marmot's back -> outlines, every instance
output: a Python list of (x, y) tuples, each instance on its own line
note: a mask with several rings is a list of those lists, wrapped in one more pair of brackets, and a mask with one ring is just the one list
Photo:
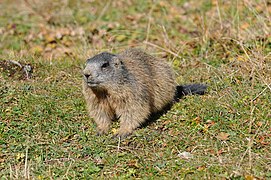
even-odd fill
[(138, 84), (146, 86), (146, 87), (150, 93), (150, 107), (153, 112), (159, 110), (169, 103), (173, 101), (176, 89), (176, 85), (174, 79), (173, 71), (166, 61), (162, 59), (158, 59), (146, 53), (139, 49), (129, 49), (119, 54), (119, 55), (128, 71), (135, 77)]

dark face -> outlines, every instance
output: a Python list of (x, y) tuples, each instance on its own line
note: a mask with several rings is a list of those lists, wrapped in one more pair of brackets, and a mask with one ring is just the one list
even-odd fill
[(86, 65), (84, 70), (83, 71), (84, 76), (84, 80), (90, 88), (100, 88), (104, 87), (110, 83), (111, 85), (114, 81), (115, 83), (114, 78), (116, 75), (118, 71), (119, 67), (119, 61), (116, 55), (115, 55), (105, 52), (102, 53), (94, 56), (86, 61)]

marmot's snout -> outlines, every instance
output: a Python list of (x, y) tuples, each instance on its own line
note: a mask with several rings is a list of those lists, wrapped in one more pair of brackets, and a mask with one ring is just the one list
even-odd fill
[(98, 73), (94, 73), (86, 69), (83, 71), (83, 76), (84, 80), (87, 84), (89, 87), (95, 87), (100, 84), (100, 83), (97, 78), (98, 78), (99, 74)]

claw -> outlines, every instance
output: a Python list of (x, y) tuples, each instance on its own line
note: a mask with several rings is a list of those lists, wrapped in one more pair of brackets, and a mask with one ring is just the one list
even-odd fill
[(107, 133), (108, 133), (108, 131), (109, 127), (98, 127), (97, 130), (96, 135), (99, 136), (103, 135)]
[(133, 133), (128, 131), (123, 131), (119, 130), (114, 136), (116, 138), (124, 139), (131, 135)]
[(96, 133), (96, 136), (100, 136), (106, 134), (107, 132), (107, 130), (104, 130), (98, 129)]
[(104, 134), (105, 133), (100, 132), (96, 132), (96, 136), (100, 136)]

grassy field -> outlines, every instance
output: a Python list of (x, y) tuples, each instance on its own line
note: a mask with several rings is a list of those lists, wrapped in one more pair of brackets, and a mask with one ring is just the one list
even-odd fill
[[(33, 0), (2, 0), (0, 4), (0, 63), (11, 60), (29, 64), (34, 68), (33, 77), (29, 80), (20, 79), (20, 72), (12, 73), (2, 67), (0, 77), (0, 175), (1, 179), (156, 179), (271, 179), (271, 27), (271, 3), (267, 0), (174, 0), (170, 1), (162, 0), (145, 1), (141, 0), (98, 1), (54, 0), (45, 1)], [(176, 81), (180, 84), (185, 84), (199, 82), (209, 84), (207, 95), (184, 97), (154, 123), (139, 129), (131, 136), (123, 140), (112, 138), (113, 131), (118, 127), (116, 123), (109, 135), (95, 136), (95, 124), (87, 115), (85, 104), (81, 91), (81, 70), (86, 58), (103, 51), (119, 52), (128, 47), (139, 47), (158, 57), (167, 59), (172, 65), (176, 73)]]

